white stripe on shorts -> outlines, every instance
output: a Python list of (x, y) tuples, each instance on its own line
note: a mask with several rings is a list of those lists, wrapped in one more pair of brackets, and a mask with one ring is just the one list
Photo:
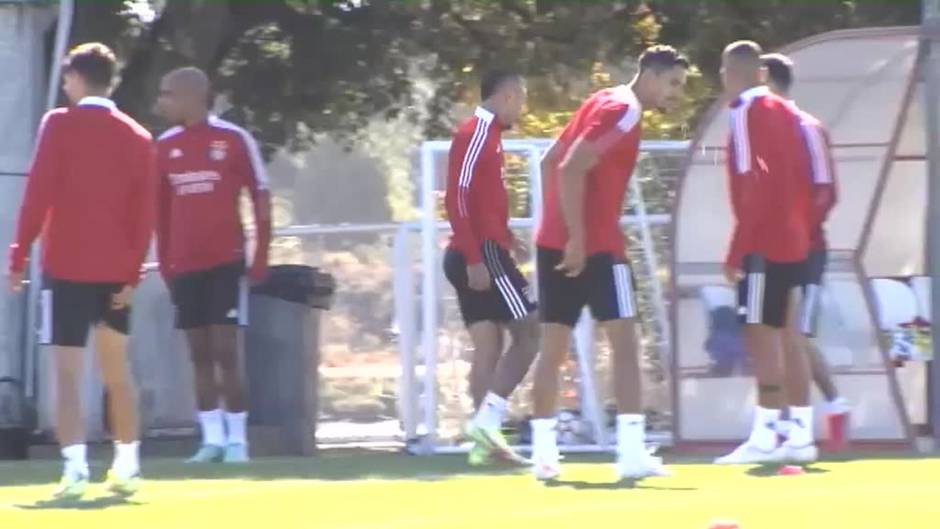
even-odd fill
[(43, 289), (40, 293), (40, 309), (41, 313), (40, 317), (39, 340), (40, 345), (51, 345), (53, 337), (53, 323), (52, 319), (53, 307), (53, 293), (51, 289)]
[(618, 314), (621, 319), (635, 318), (636, 314), (634, 299), (634, 295), (629, 268), (627, 264), (622, 263), (613, 265), (613, 270), (618, 308)]
[(763, 319), (764, 286), (765, 280), (765, 273), (754, 272), (747, 275), (747, 305), (746, 324), (761, 324)]
[(248, 279), (246, 276), (242, 276), (239, 280), (238, 304), (237, 308), (238, 316), (238, 326), (247, 326), (249, 321), (248, 316), (248, 312), (249, 288)]
[(484, 241), (484, 257), (488, 261), (493, 280), (515, 319), (521, 319), (527, 317), (528, 311), (520, 293), (514, 288), (499, 259), (497, 245), (491, 241)]

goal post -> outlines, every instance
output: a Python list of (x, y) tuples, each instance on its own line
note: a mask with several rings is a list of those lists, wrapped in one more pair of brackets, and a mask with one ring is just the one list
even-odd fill
[[(469, 363), (469, 344), (450, 290), (440, 270), (440, 259), (450, 228), (442, 213), (442, 197), (446, 184), (446, 160), (450, 141), (427, 141), (420, 148), (420, 221), (402, 224), (395, 238), (395, 308), (402, 372), (400, 383), (399, 408), (403, 432), (410, 450), (416, 453), (443, 453), (467, 450), (459, 444), (461, 423), (473, 412), (461, 380)], [(652, 286), (642, 293), (651, 302), (644, 328), (654, 329), (646, 348), (654, 349), (663, 365), (668, 365), (669, 337), (668, 311), (664, 300), (661, 264), (669, 261), (656, 255), (653, 228), (664, 231), (669, 222), (668, 214), (647, 212), (641, 179), (635, 176), (632, 181), (622, 223), (634, 237), (631, 253), (639, 274), (655, 280), (644, 283)], [(575, 329), (573, 343), (577, 411), (583, 424), (583, 441), (562, 446), (562, 451), (608, 451), (609, 419), (604, 405), (603, 376), (598, 376), (596, 342), (593, 322), (587, 312)], [(504, 139), (503, 151), (515, 160), (507, 180), (526, 185), (525, 204), (513, 208), (525, 214), (511, 219), (510, 228), (534, 235), (542, 200), (540, 160), (552, 139)], [(665, 156), (681, 160), (688, 142), (642, 142), (642, 157)], [(519, 263), (529, 274), (531, 283), (536, 286), (531, 263)], [(527, 409), (527, 391), (517, 391), (525, 402), (516, 408)], [(659, 442), (668, 442), (668, 435), (656, 436)]]

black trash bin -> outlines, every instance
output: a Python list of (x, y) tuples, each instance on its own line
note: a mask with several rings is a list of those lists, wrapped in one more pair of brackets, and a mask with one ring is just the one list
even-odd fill
[(246, 369), (249, 391), (248, 405), (251, 442), (255, 455), (312, 455), (315, 450), (315, 436), (318, 411), (318, 380), (320, 321), (321, 312), (330, 308), (336, 287), (334, 277), (315, 268), (301, 265), (283, 265), (271, 267), (268, 280), (252, 288), (249, 309), (249, 325), (245, 333)]
[(35, 415), (33, 406), (25, 396), (22, 383), (18, 379), (11, 377), (0, 377), (0, 460), (24, 460), (28, 458), (31, 433), (35, 426)]

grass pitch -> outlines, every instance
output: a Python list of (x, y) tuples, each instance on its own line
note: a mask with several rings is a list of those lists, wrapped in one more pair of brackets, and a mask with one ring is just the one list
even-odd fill
[[(0, 528), (185, 529), (441, 529), (458, 528), (487, 529), (608, 529), (706, 529), (717, 519), (735, 520), (742, 529), (940, 529), (940, 459), (893, 459), (819, 463), (800, 476), (777, 476), (774, 468), (718, 467), (706, 464), (672, 464), (673, 477), (651, 479), (635, 484), (614, 482), (609, 457), (568, 458), (561, 481), (549, 484), (536, 483), (525, 471), (511, 470), (470, 471), (460, 457), (422, 458), (388, 454), (326, 454), (312, 459), (263, 459), (242, 468), (218, 465), (196, 467), (169, 460), (146, 460), (145, 480), (139, 493), (128, 500), (110, 496), (96, 483), (82, 502), (64, 505), (47, 501), (60, 468), (57, 462), (0, 463)], [(105, 468), (93, 467), (93, 475), (100, 478)]]

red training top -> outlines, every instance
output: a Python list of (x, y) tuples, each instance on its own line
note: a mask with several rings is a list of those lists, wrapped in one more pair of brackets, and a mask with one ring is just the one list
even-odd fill
[(586, 174), (585, 191), (585, 242), (587, 255), (599, 253), (613, 253), (621, 255), (625, 252), (625, 240), (620, 224), (626, 190), (637, 160), (640, 145), (642, 108), (630, 87), (623, 85), (596, 92), (582, 104), (557, 140), (560, 150), (556, 163), (544, 177), (544, 193), (542, 217), (537, 236), (537, 244), (545, 248), (563, 250), (568, 240), (568, 230), (564, 219), (559, 196), (559, 166), (566, 158), (569, 151), (579, 138), (592, 142), (601, 154), (595, 166)]
[(744, 91), (731, 105), (731, 130), (728, 145), (727, 165), (732, 206), (736, 223), (726, 261), (727, 265), (740, 268), (746, 255), (757, 254), (772, 262), (783, 263), (797, 262), (806, 259), (809, 249), (809, 221), (810, 183), (806, 176), (806, 169), (809, 163), (802, 133), (801, 120), (794, 107), (784, 100), (770, 93), (768, 87), (760, 86)]
[(10, 250), (10, 272), (23, 272), (33, 241), (43, 232), (43, 267), (45, 273), (56, 279), (88, 283), (120, 283), (134, 285), (140, 281), (142, 263), (145, 258), (153, 228), (154, 192), (154, 161), (151, 135), (130, 117), (118, 110), (111, 100), (99, 97), (85, 97), (74, 107), (53, 109), (43, 117), (20, 213), (15, 241)]
[(814, 116), (804, 111), (797, 109), (798, 113), (801, 118), (801, 126), (809, 160), (809, 180), (812, 185), (812, 195), (810, 211), (810, 248), (815, 251), (826, 250), (827, 246), (824, 225), (837, 201), (838, 187), (834, 165), (831, 153), (831, 144), (829, 135), (822, 123)]
[(501, 140), (502, 126), (494, 114), (479, 106), (474, 115), (459, 126), (453, 137), (448, 158), (448, 176), (445, 200), (447, 215), (453, 231), (450, 246), (462, 253), (468, 264), (481, 263), (481, 248), (484, 241), (490, 240), (508, 249), (513, 239), (508, 227), (509, 214), (507, 194), (502, 177), (503, 155)]
[(270, 204), (265, 166), (257, 144), (247, 130), (211, 115), (206, 121), (191, 127), (175, 127), (162, 134), (157, 143), (157, 161), (159, 188), (157, 233), (161, 274), (168, 280), (182, 273), (207, 270), (221, 265), (245, 260), (245, 238), (239, 210), (239, 200), (242, 189), (247, 187), (252, 197), (257, 228), (257, 243), (251, 269), (252, 278), (261, 279), (266, 271), (271, 233)]

